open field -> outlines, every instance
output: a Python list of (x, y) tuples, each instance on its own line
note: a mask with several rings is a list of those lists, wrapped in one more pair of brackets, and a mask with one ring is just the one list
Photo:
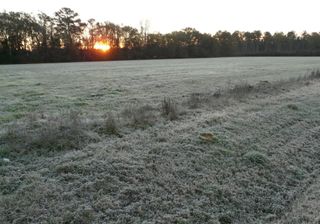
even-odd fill
[(0, 223), (222, 223), (320, 223), (320, 147), (320, 73), (311, 71), (320, 67), (320, 58), (262, 58), (249, 58), (200, 59), (57, 64), (17, 65), (0, 66)]

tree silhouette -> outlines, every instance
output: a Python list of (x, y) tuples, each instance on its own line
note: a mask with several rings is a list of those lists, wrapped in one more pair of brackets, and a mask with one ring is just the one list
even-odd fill
[[(191, 27), (165, 34), (157, 33), (149, 33), (149, 21), (141, 22), (140, 30), (130, 26), (120, 26), (111, 22), (98, 22), (93, 19), (88, 20), (87, 24), (82, 22), (78, 14), (69, 8), (62, 8), (52, 17), (41, 12), (36, 16), (20, 12), (0, 12), (0, 63), (48, 62), (126, 59), (171, 58), (204, 57), (249, 56), (259, 55), (274, 56), (284, 55), (288, 56), (307, 55), (320, 55), (320, 32), (309, 33), (305, 32), (298, 36), (293, 30), (287, 33), (279, 32), (272, 34), (268, 32), (263, 33), (259, 30), (248, 32), (236, 31), (232, 33), (225, 31), (219, 31), (213, 34), (202, 33)], [(103, 54), (93, 48), (98, 41), (111, 46), (111, 50)]]
[(55, 15), (56, 22), (56, 26), (55, 28), (57, 33), (61, 39), (62, 42), (64, 47), (68, 48), (72, 48), (76, 46), (80, 43), (83, 31), (86, 26), (86, 24), (81, 22), (81, 20), (79, 17), (78, 13), (75, 12), (69, 8), (63, 8), (56, 12)]

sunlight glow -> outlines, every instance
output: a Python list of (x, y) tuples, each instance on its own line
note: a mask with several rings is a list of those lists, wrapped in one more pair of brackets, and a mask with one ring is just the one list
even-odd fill
[(104, 52), (105, 52), (109, 51), (111, 47), (110, 46), (109, 44), (101, 41), (102, 42), (96, 42), (94, 46), (94, 49), (100, 50)]

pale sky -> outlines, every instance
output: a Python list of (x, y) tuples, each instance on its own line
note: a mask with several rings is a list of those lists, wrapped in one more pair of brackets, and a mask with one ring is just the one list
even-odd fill
[(69, 7), (80, 14), (82, 20), (94, 18), (98, 21), (109, 21), (121, 25), (129, 25), (138, 28), (141, 20), (150, 20), (150, 31), (165, 33), (189, 27), (195, 28), (201, 32), (214, 33), (219, 30), (226, 30), (232, 32), (236, 30), (245, 31), (252, 31), (257, 30), (274, 32), (279, 31), (287, 32), (293, 30), (300, 32), (305, 30), (309, 32), (320, 32), (319, 13), (320, 0), (265, 0), (261, 1), (257, 0), (172, 0), (123, 0), (119, 1), (101, 0), (6, 0), (1, 0), (0, 7), (0, 11), (22, 11), (36, 14), (41, 11), (53, 16), (54, 12), (63, 7)]

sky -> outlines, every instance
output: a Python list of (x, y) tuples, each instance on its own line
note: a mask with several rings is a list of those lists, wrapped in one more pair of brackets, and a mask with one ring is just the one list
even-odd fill
[(36, 14), (40, 12), (44, 12), (51, 16), (62, 7), (68, 7), (79, 13), (82, 20), (86, 20), (93, 18), (100, 22), (109, 21), (121, 25), (129, 25), (138, 28), (141, 21), (148, 20), (150, 25), (149, 31), (165, 33), (189, 27), (195, 28), (201, 32), (214, 33), (219, 30), (225, 30), (232, 32), (236, 30), (245, 31), (252, 31), (257, 30), (275, 32), (281, 31), (286, 32), (293, 30), (299, 33), (304, 31), (313, 32), (320, 32), (319, 15), (320, 0), (248, 0), (134, 0), (123, 0), (119, 1), (101, 0), (89, 0), (85, 1), (81, 0), (1, 0), (0, 7), (0, 11), (21, 11)]

